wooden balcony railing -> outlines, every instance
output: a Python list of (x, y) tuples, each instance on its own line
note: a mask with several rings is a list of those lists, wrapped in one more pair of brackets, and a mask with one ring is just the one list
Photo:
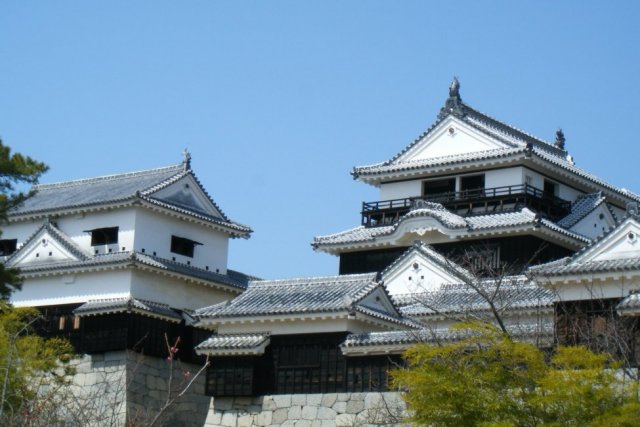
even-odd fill
[(442, 193), (417, 197), (371, 202), (362, 202), (362, 225), (369, 227), (388, 225), (393, 223), (416, 206), (417, 201), (423, 201), (439, 203), (449, 210), (464, 216), (497, 212), (512, 211), (527, 207), (536, 212), (551, 219), (558, 219), (569, 213), (572, 204), (567, 201), (527, 184), (516, 185)]

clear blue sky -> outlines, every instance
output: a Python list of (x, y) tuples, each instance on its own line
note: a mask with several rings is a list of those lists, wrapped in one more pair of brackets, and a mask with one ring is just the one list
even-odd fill
[(228, 216), (255, 229), (252, 239), (232, 241), (229, 267), (268, 278), (337, 273), (338, 259), (311, 249), (312, 236), (331, 233), (359, 225), (360, 202), (378, 199), (375, 189), (350, 178), (351, 167), (386, 160), (424, 131), (434, 120), (445, 99), (452, 76), (460, 77), (462, 100), (482, 111), (551, 142), (558, 127), (564, 128), (569, 150), (579, 166), (615, 184), (639, 193), (638, 170), (639, 150), (640, 2), (543, 1), (241, 1), (8, 1), (0, 2), (0, 137), (12, 148), (46, 162), (51, 168), (42, 181), (51, 182), (178, 164), (185, 146), (192, 152), (195, 173)]

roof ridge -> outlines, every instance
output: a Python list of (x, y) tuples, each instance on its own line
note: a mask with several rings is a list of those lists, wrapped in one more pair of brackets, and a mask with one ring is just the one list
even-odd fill
[(52, 188), (70, 187), (72, 186), (95, 182), (102, 181), (113, 180), (123, 178), (128, 178), (142, 175), (146, 175), (165, 172), (174, 169), (178, 172), (183, 172), (183, 164), (178, 165), (174, 165), (144, 170), (99, 176), (95, 177), (64, 181), (44, 184), (40, 184), (33, 186), (33, 190), (46, 190)]
[(256, 286), (256, 285), (265, 286), (286, 285), (309, 284), (326, 283), (331, 280), (342, 283), (356, 281), (363, 278), (371, 277), (375, 278), (378, 273), (372, 273), (344, 274), (342, 275), (314, 276), (308, 277), (299, 277), (282, 279), (262, 280), (252, 280), (249, 284)]

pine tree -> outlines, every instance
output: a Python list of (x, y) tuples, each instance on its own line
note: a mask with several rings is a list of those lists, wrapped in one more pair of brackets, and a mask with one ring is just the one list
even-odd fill
[[(47, 171), (48, 167), (43, 163), (18, 153), (12, 153), (11, 148), (3, 144), (0, 139), (0, 220), (6, 221), (9, 210), (17, 206), (33, 193), (27, 188), (36, 183), (42, 174)], [(20, 289), (21, 283), (21, 279), (16, 269), (6, 269), (3, 264), (0, 264), (0, 299), (7, 300), (14, 290)]]

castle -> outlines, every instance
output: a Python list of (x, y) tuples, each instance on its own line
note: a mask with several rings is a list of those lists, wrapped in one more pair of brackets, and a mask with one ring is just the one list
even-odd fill
[[(92, 366), (106, 354), (115, 354), (127, 371), (133, 349), (157, 360), (166, 356), (165, 335), (181, 338), (181, 362), (197, 366), (206, 355), (212, 363), (185, 401), (198, 403), (173, 412), (184, 425), (266, 425), (323, 420), (324, 425), (350, 425), (371, 415), (376, 403), (400, 402), (396, 393), (388, 390), (388, 372), (408, 346), (420, 341), (445, 341), (460, 338), (449, 326), (461, 319), (480, 319), (495, 323), (514, 336), (547, 348), (560, 341), (604, 345), (610, 330), (625, 325), (624, 346), (615, 350), (635, 364), (639, 354), (636, 317), (640, 314), (640, 223), (637, 216), (640, 196), (614, 186), (577, 167), (568, 152), (561, 129), (551, 144), (488, 116), (462, 101), (459, 82), (455, 78), (434, 124), (389, 161), (353, 168), (353, 178), (380, 189), (380, 200), (363, 202), (357, 227), (313, 239), (312, 249), (339, 256), (338, 275), (264, 281), (227, 268), (228, 239), (250, 237), (251, 229), (228, 218), (208, 194), (191, 169), (188, 153), (180, 165), (139, 172), (38, 186), (35, 195), (10, 213), (0, 243), (7, 266), (20, 268), (25, 279), (22, 290), (11, 297), (15, 306), (37, 306), (47, 319), (45, 333), (68, 336)], [(155, 405), (145, 384), (128, 387), (124, 415), (130, 417), (135, 407)]]

